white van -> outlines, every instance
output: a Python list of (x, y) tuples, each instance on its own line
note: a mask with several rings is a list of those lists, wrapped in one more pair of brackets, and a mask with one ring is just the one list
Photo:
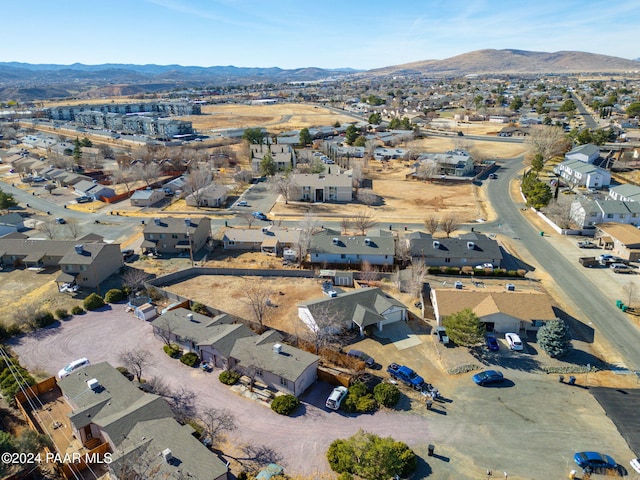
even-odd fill
[(58, 378), (61, 379), (71, 374), (76, 370), (83, 368), (90, 365), (89, 359), (85, 358), (80, 358), (80, 359), (73, 361), (58, 372)]

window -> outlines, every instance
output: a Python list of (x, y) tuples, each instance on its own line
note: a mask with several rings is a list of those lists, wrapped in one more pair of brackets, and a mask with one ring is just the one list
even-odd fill
[(341, 259), (345, 259), (346, 257), (346, 255), (345, 254), (341, 254), (340, 257)]
[(532, 320), (532, 326), (535, 327), (542, 327), (547, 322), (540, 320)]
[(287, 379), (283, 378), (280, 378), (280, 384), (286, 387), (288, 386), (288, 382)]
[(235, 245), (235, 241), (231, 240), (229, 240), (228, 243), (228, 245), (232, 246)]
[(256, 368), (256, 370), (255, 371), (257, 376), (262, 376), (263, 374), (263, 370), (260, 368)]
[(607, 216), (605, 217), (609, 218), (613, 218), (613, 214), (607, 214)]
[(159, 235), (159, 238), (164, 239), (166, 236), (167, 235), (163, 233)]
[(177, 239), (178, 237), (178, 235), (176, 234), (172, 234), (172, 237), (170, 238)]
[(444, 259), (444, 262), (447, 263), (451, 263), (451, 258), (448, 257)]
[(81, 265), (80, 267), (80, 271), (87, 271), (87, 267), (88, 269), (87, 265)]

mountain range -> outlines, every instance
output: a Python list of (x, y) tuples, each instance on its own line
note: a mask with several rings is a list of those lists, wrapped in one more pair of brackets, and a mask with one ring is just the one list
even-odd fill
[(202, 67), (196, 66), (112, 64), (88, 65), (76, 63), (71, 65), (43, 64), (32, 64), (16, 62), (0, 62), (0, 100), (13, 100), (24, 101), (75, 96), (88, 97), (149, 93), (178, 88), (199, 87), (217, 87), (234, 84), (276, 83), (327, 80), (333, 78), (355, 76), (361, 77), (405, 74), (455, 77), (468, 74), (560, 74), (583, 73), (620, 73), (640, 70), (640, 61), (583, 52), (565, 51), (550, 53), (509, 49), (501, 50), (486, 49), (467, 53), (442, 60), (428, 60), (364, 71), (349, 69), (324, 69), (312, 67), (295, 69), (267, 68), (247, 68), (231, 66)]

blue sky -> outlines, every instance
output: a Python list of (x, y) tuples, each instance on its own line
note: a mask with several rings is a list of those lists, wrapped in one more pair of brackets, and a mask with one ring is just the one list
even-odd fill
[(630, 58), (640, 57), (637, 34), (640, 23), (640, 5), (637, 0), (544, 0), (515, 2), (511, 0), (398, 0), (394, 2), (375, 0), (128, 0), (4, 0), (2, 10), (3, 15), (1, 61), (68, 64), (77, 62), (88, 64), (115, 63), (196, 65), (201, 66), (233, 65), (241, 67), (269, 67), (294, 68), (312, 66), (327, 68), (348, 67), (366, 69), (431, 59), (442, 59), (483, 48), (547, 51), (574, 50)]

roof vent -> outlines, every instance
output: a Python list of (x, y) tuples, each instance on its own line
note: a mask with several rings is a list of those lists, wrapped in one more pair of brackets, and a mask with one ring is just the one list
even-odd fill
[(92, 378), (86, 382), (88, 387), (92, 390), (95, 391), (96, 391), (99, 389), (100, 385), (99, 381), (95, 378)]
[(438, 241), (433, 241), (433, 248), (435, 249), (439, 249), (440, 247), (440, 242)]
[(468, 241), (467, 244), (467, 249), (473, 250), (474, 248), (475, 250), (475, 243), (471, 241)]
[(187, 316), (188, 320), (192, 322), (194, 321), (194, 317), (192, 313), (188, 313)]
[(165, 462), (168, 463), (170, 463), (171, 462), (173, 458), (172, 451), (168, 448), (166, 449), (164, 449), (161, 453)]
[(370, 245), (371, 243), (371, 239), (369, 238), (365, 238), (364, 241), (365, 245)]
[(78, 254), (83, 254), (84, 252), (84, 245), (82, 244), (78, 244), (74, 246), (75, 252)]
[(155, 225), (159, 226), (161, 225), (161, 221), (160, 218), (157, 217), (153, 219), (153, 220), (155, 224)]
[(340, 240), (336, 237), (335, 236), (332, 240), (333, 245), (338, 245), (339, 241)]
[(273, 345), (273, 352), (276, 354), (280, 354), (282, 350), (282, 345), (278, 343), (277, 343)]

